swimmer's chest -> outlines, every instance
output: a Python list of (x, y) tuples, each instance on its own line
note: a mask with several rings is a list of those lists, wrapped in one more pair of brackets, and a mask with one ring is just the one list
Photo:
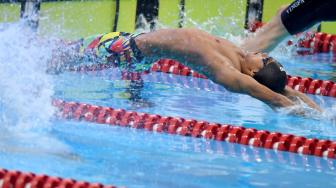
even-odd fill
[(240, 71), (241, 71), (241, 66), (240, 62), (243, 60), (244, 56), (244, 52), (231, 42), (225, 39), (219, 38), (217, 38), (216, 43), (216, 48), (224, 59), (226, 60), (226, 63), (230, 65), (236, 69)]

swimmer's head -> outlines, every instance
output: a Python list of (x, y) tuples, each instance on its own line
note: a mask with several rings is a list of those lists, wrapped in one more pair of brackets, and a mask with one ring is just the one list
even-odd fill
[(267, 54), (261, 54), (260, 53), (256, 54), (248, 55), (246, 59), (248, 64), (246, 67), (250, 72), (249, 76), (250, 75), (257, 81), (261, 84), (276, 92), (281, 92), (285, 89), (287, 79), (287, 75), (282, 65), (273, 58), (266, 55)]

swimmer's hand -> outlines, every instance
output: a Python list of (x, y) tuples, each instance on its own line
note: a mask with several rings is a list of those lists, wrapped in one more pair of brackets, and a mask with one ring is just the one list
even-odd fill
[(296, 104), (292, 106), (281, 108), (279, 108), (276, 110), (282, 113), (294, 115), (309, 118), (318, 119), (322, 116), (322, 112), (319, 111), (310, 107), (299, 99), (298, 101), (301, 101)]
[(295, 115), (310, 118), (318, 119), (322, 116), (323, 112), (323, 110), (312, 100), (306, 95), (287, 86), (286, 87), (285, 89), (281, 94), (285, 96), (292, 101), (294, 105), (283, 107), (285, 108), (281, 108), (275, 109), (278, 111), (283, 113)]
[[(284, 95), (294, 102), (294, 103), (299, 104), (300, 104), (301, 101), (305, 104), (312, 109), (313, 109), (317, 112), (322, 113), (323, 111), (320, 107), (319, 105), (318, 105), (306, 95), (287, 86), (286, 87), (283, 93), (282, 94)], [(303, 113), (305, 112), (301, 112), (299, 113)]]
[(324, 119), (329, 120), (332, 122), (332, 125), (336, 126), (336, 105), (335, 105), (330, 108), (325, 109), (321, 117)]

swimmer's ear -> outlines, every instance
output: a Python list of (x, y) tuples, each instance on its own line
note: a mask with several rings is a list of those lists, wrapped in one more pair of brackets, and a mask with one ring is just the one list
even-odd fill
[(258, 71), (252, 71), (252, 75), (251, 75), (253, 78)]
[(252, 77), (254, 77), (254, 75), (259, 71), (253, 70), (249, 70), (247, 74), (248, 75)]

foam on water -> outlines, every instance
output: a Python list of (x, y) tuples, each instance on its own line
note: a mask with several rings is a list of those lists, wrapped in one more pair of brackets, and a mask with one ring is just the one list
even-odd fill
[(50, 57), (51, 49), (44, 44), (35, 40), (35, 34), (22, 24), (14, 24), (3, 29), (0, 33), (0, 82), (1, 92), (0, 90), (1, 117), (0, 121), (2, 126), (10, 128), (28, 129), (35, 128), (47, 128), (48, 126), (49, 118), (54, 114), (54, 109), (51, 105), (51, 97), (53, 93), (52, 79), (45, 72), (48, 57)]
[(300, 102), (296, 104), (296, 105), (284, 108), (279, 109), (278, 111), (281, 113), (287, 114), (290, 115), (296, 114), (297, 115), (302, 116), (313, 119), (320, 120), (324, 120), (331, 121), (332, 124), (335, 125), (336, 118), (335, 113), (336, 115), (336, 105), (335, 105), (331, 107), (325, 107), (321, 108), (324, 110), (321, 112), (320, 112), (308, 106), (307, 104), (300, 100), (297, 100)]
[(68, 147), (50, 135), (51, 126), (50, 119), (53, 115), (55, 110), (51, 103), (51, 98), (53, 94), (53, 81), (51, 76), (46, 74), (46, 68), (47, 62), (51, 55), (52, 48), (50, 46), (48, 41), (37, 40), (35, 34), (22, 22), (18, 23), (10, 24), (0, 26), (0, 118), (0, 129), (1, 127), (0, 142), (6, 144), (1, 146), (2, 150), (11, 151), (27, 151), (27, 147), (29, 151), (47, 152), (68, 151)]

